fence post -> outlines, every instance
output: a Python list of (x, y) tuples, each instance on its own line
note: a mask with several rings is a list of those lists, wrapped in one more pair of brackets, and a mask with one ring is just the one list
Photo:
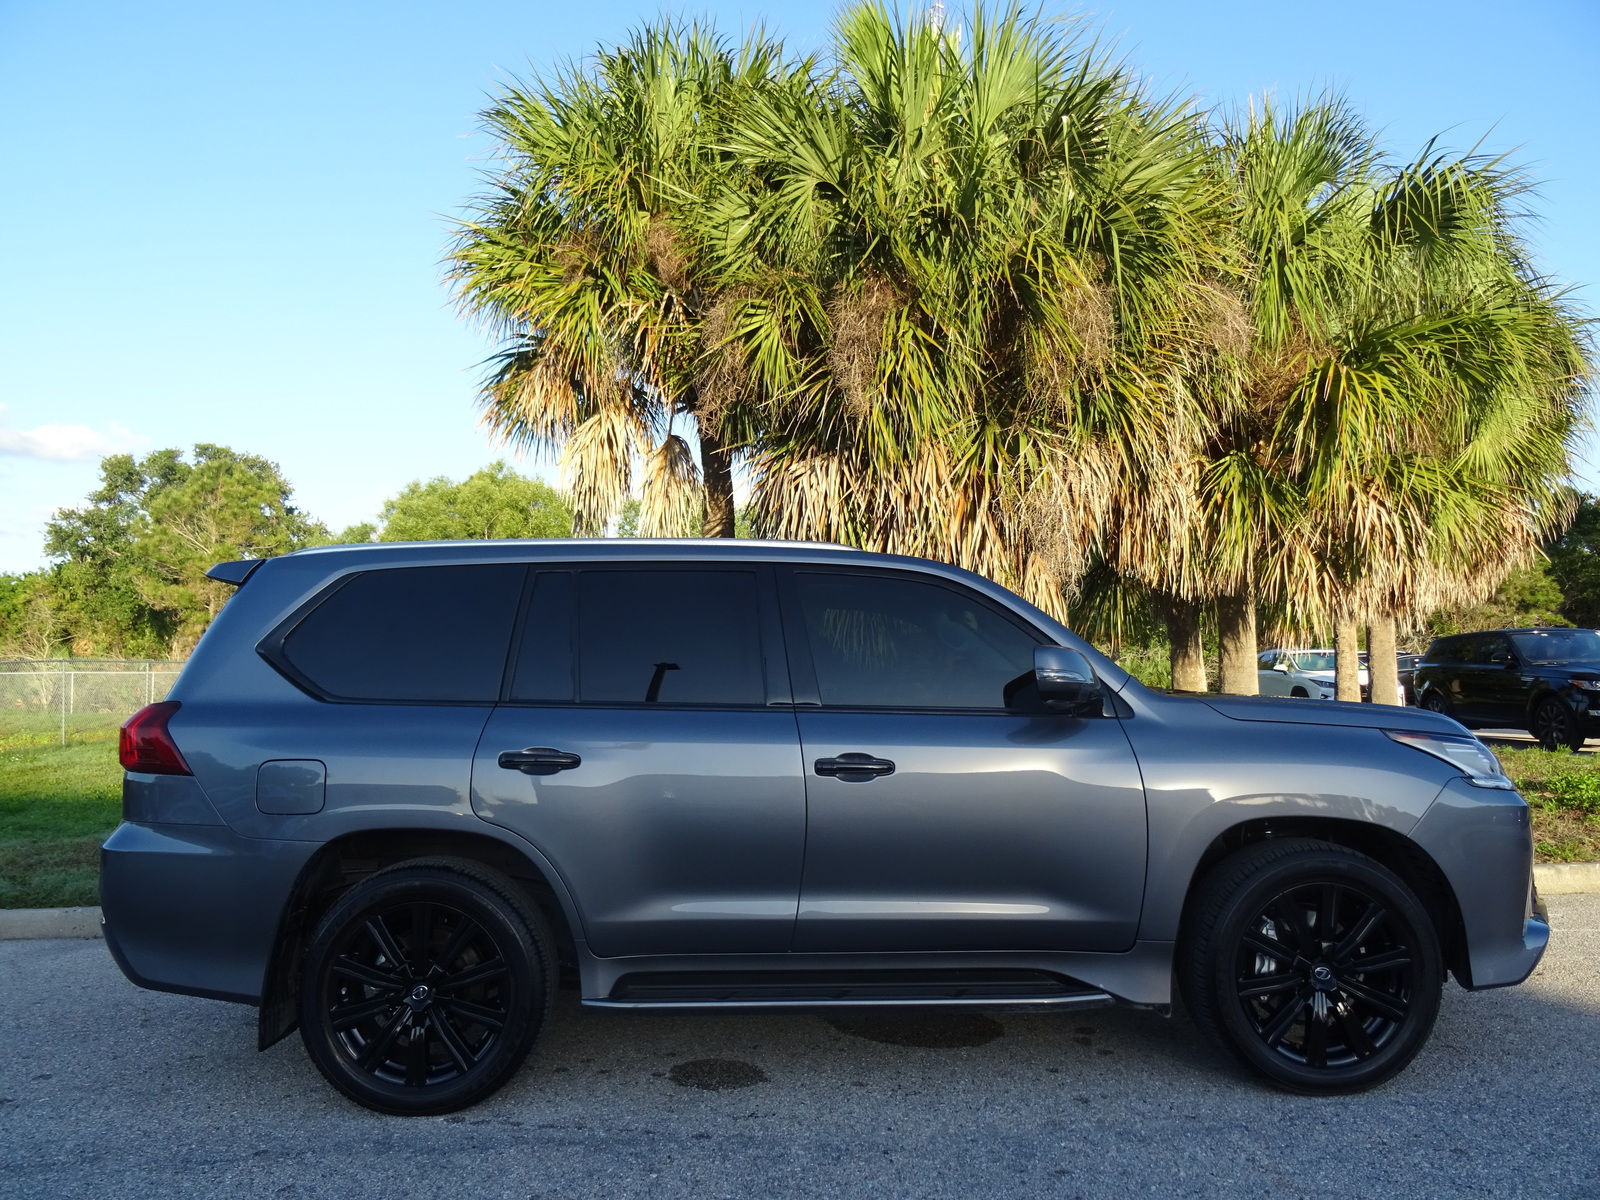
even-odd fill
[(147, 660), (144, 665), (146, 676), (146, 705), (153, 703), (153, 669), (151, 661)]
[[(60, 710), (60, 746), (65, 747), (67, 743), (66, 731), (67, 721), (67, 690), (58, 683), (57, 687)], [(64, 674), (64, 666), (56, 673)]]

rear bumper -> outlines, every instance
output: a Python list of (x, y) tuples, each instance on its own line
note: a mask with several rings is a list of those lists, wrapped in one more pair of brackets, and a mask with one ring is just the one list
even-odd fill
[(1515, 792), (1476, 788), (1459, 778), (1448, 784), (1411, 833), (1411, 838), (1434, 859), (1451, 885), (1461, 913), (1469, 978), (1459, 981), (1473, 991), (1522, 983), (1537, 966), (1548, 943), (1550, 929), (1532, 886), (1532, 838), (1527, 806)]
[(318, 844), (243, 838), (223, 826), (123, 823), (102, 848), (100, 885), (104, 930), (108, 948), (128, 979), (141, 987), (258, 1005), (283, 909), (298, 873)]

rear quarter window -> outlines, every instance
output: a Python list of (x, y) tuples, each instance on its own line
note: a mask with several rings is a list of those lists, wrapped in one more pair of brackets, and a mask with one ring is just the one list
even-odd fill
[(520, 563), (382, 569), (352, 575), (263, 645), (263, 654), (292, 680), (318, 697), (330, 700), (407, 703), (492, 703), (498, 699), (516, 610), (527, 568)]

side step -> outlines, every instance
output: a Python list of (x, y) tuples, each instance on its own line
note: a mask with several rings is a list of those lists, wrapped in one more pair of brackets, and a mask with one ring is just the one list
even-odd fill
[(1100, 1007), (1114, 1003), (1113, 997), (1073, 979), (1041, 971), (960, 969), (939, 971), (854, 971), (671, 973), (635, 973), (621, 976), (607, 999), (583, 1001), (586, 1006), (608, 1008), (695, 1010), (718, 1009), (822, 1008), (868, 1006), (899, 1007), (981, 1007), (994, 1010), (1023, 1010)]

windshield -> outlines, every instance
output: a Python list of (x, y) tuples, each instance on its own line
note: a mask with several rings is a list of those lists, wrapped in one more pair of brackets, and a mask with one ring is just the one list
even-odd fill
[(1589, 661), (1600, 662), (1600, 633), (1589, 629), (1572, 629), (1511, 633), (1510, 637), (1523, 657), (1533, 663), (1550, 663), (1576, 661)]

